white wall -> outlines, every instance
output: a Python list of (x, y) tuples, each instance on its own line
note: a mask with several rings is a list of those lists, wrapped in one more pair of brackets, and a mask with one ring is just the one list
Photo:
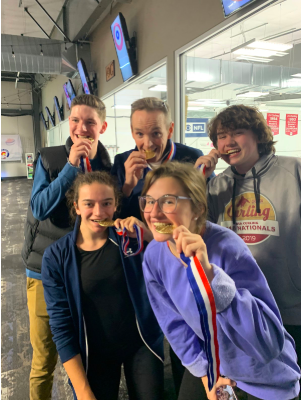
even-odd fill
[[(9, 162), (1, 161), (1, 178), (9, 177), (26, 176), (25, 155), (26, 152), (34, 152), (34, 145), (33, 122), (32, 116), (28, 115), (27, 116), (17, 117), (9, 117), (1, 116), (1, 134), (5, 135), (10, 134), (16, 134), (20, 135), (23, 151), (22, 162)], [(15, 89), (15, 82), (2, 82), (1, 87), (2, 107), (4, 110), (15, 109), (30, 109), (32, 104), (31, 91), (31, 85), (26, 83), (19, 83), (17, 89)], [(4, 102), (4, 98), (9, 104), (10, 102), (8, 109), (4, 103)], [(27, 106), (21, 104), (23, 104), (30, 104)], [(20, 101), (19, 102), (18, 95), (19, 94)]]

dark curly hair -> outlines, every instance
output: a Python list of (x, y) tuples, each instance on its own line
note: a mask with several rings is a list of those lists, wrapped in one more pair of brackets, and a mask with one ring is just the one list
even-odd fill
[(258, 139), (258, 151), (260, 155), (266, 154), (275, 153), (275, 149), (274, 144), (276, 143), (273, 139), (273, 135), (271, 129), (268, 125), (261, 112), (257, 108), (243, 105), (235, 105), (228, 107), (222, 111), (208, 123), (209, 137), (213, 143), (214, 147), (217, 148), (217, 130), (220, 124), (224, 130), (250, 129)]
[(90, 185), (96, 182), (97, 183), (105, 185), (112, 188), (114, 192), (115, 202), (117, 208), (120, 203), (121, 195), (115, 177), (104, 171), (94, 171), (96, 172), (86, 173), (87, 174), (80, 173), (76, 178), (73, 183), (72, 187), (68, 190), (66, 194), (67, 203), (69, 210), (71, 223), (73, 226), (77, 217), (76, 211), (74, 206), (74, 202), (78, 205), (79, 194), (79, 190), (82, 186), (86, 185)]

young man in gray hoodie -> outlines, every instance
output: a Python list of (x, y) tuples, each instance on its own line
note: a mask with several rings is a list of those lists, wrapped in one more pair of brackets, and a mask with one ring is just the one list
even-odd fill
[(235, 105), (227, 108), (210, 121), (209, 128), (209, 136), (215, 147), (207, 156), (201, 156), (196, 163), (206, 165), (206, 177), (210, 175), (214, 170), (219, 157), (231, 165), (222, 173), (209, 181), (207, 191), (209, 212), (208, 219), (212, 221), (235, 231), (247, 244), (266, 278), (280, 310), (285, 328), (295, 340), (299, 366), (301, 362), (301, 158), (276, 156), (274, 146), (273, 135), (262, 114), (255, 108), (242, 105)]

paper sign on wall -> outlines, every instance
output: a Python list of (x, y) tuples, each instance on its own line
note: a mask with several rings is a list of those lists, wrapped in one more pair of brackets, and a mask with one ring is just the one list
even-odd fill
[(280, 113), (267, 113), (267, 125), (271, 128), (273, 135), (277, 135), (279, 134), (280, 118)]
[(292, 136), (297, 135), (298, 131), (298, 114), (286, 114), (286, 119), (285, 134), (289, 136)]
[(207, 128), (208, 118), (187, 118), (187, 121), (185, 135), (186, 138), (191, 137), (203, 137), (207, 138), (208, 137), (207, 132)]
[(19, 135), (1, 135), (1, 161), (22, 161), (22, 152), (23, 154), (21, 140)]

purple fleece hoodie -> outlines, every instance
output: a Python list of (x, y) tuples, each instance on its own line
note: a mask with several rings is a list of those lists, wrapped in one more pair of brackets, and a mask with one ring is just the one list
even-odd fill
[[(289, 400), (297, 396), (300, 389), (299, 384), (300, 370), (296, 362), (296, 356), (293, 339), (284, 329), (278, 308), (265, 278), (248, 248), (241, 238), (229, 229), (207, 222), (206, 229), (203, 239), (207, 247), (209, 261), (214, 267), (214, 278), (211, 283), (217, 309), (217, 322), (219, 349), (221, 365), (220, 372), (237, 382), (237, 386), (252, 395), (266, 400)], [(151, 241), (145, 252), (143, 267), (147, 290), (153, 310), (162, 329), (172, 347), (186, 368), (198, 378), (207, 374), (207, 362), (202, 343), (203, 339), (197, 306), (189, 284), (184, 266), (170, 251), (166, 242)]]

